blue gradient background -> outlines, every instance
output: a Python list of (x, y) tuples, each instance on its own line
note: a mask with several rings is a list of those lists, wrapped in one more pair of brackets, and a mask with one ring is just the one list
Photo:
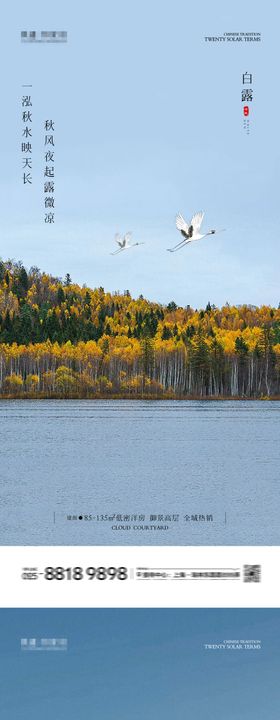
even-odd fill
[[(279, 679), (279, 638), (280, 616), (279, 610), (251, 609), (179, 609), (123, 609), (119, 610), (83, 609), (36, 609), (20, 610), (0, 610), (1, 718), (8, 720), (67, 720), (95, 718), (107, 720), (120, 716), (123, 720), (138, 719), (183, 720), (194, 717), (198, 720), (223, 717), (227, 720), (250, 720), (267, 717), (271, 720), (278, 720), (280, 696)], [(27, 652), (20, 649), (21, 637), (68, 637), (68, 652)], [(238, 639), (261, 640), (262, 651), (205, 651), (204, 644)]]

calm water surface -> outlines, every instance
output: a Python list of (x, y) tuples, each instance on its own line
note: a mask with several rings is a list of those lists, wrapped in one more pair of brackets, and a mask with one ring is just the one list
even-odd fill
[(280, 504), (279, 453), (280, 402), (216, 401), (113, 401), (61, 400), (39, 401), (0, 401), (0, 545), (126, 545), (172, 545), (251, 544), (280, 545), (279, 508)]

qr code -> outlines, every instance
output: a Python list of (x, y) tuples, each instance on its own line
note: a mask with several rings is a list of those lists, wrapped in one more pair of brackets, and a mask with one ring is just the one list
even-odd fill
[(244, 582), (260, 582), (261, 580), (261, 565), (244, 565), (243, 567), (244, 575), (243, 573), (243, 578)]

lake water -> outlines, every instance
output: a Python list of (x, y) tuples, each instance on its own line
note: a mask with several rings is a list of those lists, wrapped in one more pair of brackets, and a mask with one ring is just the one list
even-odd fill
[(280, 545), (280, 529), (279, 514), (280, 503), (279, 456), (280, 402), (243, 401), (135, 401), (51, 400), (47, 401), (0, 401), (0, 475), (1, 495), (0, 518), (0, 545), (168, 545)]

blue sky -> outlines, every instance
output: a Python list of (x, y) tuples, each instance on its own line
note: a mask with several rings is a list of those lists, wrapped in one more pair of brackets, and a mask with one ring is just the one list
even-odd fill
[[(279, 224), (279, 151), (278, 132), (279, 96), (277, 89), (278, 8), (270, 0), (263, 6), (238, 1), (229, 6), (220, 0), (191, 4), (181, 0), (160, 0), (137, 2), (107, 0), (106, 4), (83, 0), (77, 4), (48, 2), (46, 6), (31, 0), (27, 5), (12, 1), (5, 9), (0, 55), (3, 68), (1, 128), (2, 147), (1, 200), (1, 256), (22, 260), (26, 266), (36, 265), (60, 277), (68, 271), (77, 282), (113, 290), (130, 289), (134, 296), (141, 294), (164, 303), (174, 298), (179, 304), (203, 307), (209, 300), (219, 305), (227, 301), (233, 303), (278, 304)], [(56, 222), (51, 226), (44, 224), (43, 190), (44, 120), (51, 118), (55, 121), (55, 182)], [(180, 211), (189, 219), (199, 209), (205, 210), (204, 229), (227, 227), (227, 231), (170, 255), (165, 250), (180, 240), (175, 225), (176, 212)], [(21, 112), (22, 84), (32, 83), (33, 121), (33, 186), (23, 187), (20, 146), (22, 129)], [(68, 30), (68, 44), (21, 44), (20, 30)], [(242, 73), (252, 72), (254, 97), (251, 107), (251, 135), (244, 133), (241, 98)], [(203, 36), (235, 32), (262, 32), (262, 43), (205, 43)], [(130, 231), (144, 245), (111, 258), (114, 233)]]
[[(124, 720), (151, 720), (155, 718), (181, 720), (194, 717), (198, 720), (224, 717), (228, 720), (253, 720), (257, 717), (279, 718), (279, 610), (253, 609), (157, 610), (137, 609), (108, 610), (98, 609), (51, 609), (5, 610), (0, 611), (0, 662), (1, 716), (7, 720), (51, 720), (87, 720), (95, 717), (99, 720), (109, 720), (120, 717)], [(67, 652), (21, 652), (20, 638), (67, 637), (69, 648)], [(205, 651), (204, 644), (238, 639), (257, 640), (262, 641), (262, 651)]]

